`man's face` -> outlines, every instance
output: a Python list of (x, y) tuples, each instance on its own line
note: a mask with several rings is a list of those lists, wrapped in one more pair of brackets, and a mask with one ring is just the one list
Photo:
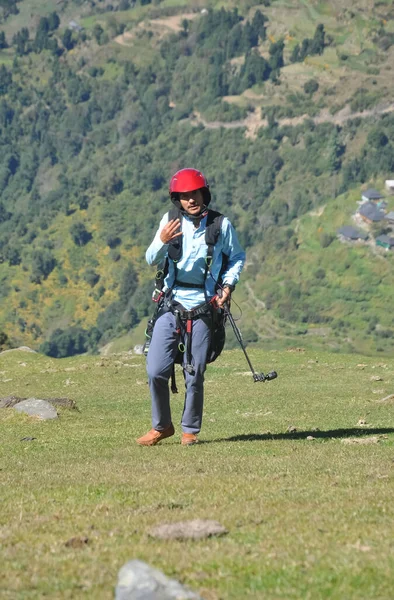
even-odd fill
[(204, 201), (202, 190), (198, 189), (190, 192), (184, 192), (180, 193), (180, 202), (182, 207), (184, 211), (192, 216), (195, 216), (199, 214), (203, 205)]

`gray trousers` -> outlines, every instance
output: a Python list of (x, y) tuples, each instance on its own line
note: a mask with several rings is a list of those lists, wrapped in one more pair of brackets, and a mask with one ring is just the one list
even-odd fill
[[(170, 312), (166, 312), (158, 318), (155, 324), (147, 358), (147, 368), (152, 406), (152, 427), (159, 431), (166, 429), (172, 421), (171, 417), (169, 383), (173, 362), (178, 350), (179, 337), (176, 331), (176, 321), (174, 315)], [(192, 333), (192, 358), (191, 362), (194, 368), (194, 374), (190, 374), (184, 371), (185, 379), (185, 400), (181, 423), (183, 432), (196, 434), (200, 431), (202, 421), (204, 394), (204, 375), (206, 368), (206, 359), (211, 337), (210, 318), (201, 317), (193, 320)], [(186, 364), (186, 358), (184, 354), (184, 361)]]

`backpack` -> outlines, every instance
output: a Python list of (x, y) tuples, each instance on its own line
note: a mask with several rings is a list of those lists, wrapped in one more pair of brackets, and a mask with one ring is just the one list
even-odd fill
[[(177, 262), (182, 258), (182, 235), (169, 242), (168, 255), (165, 259), (161, 269), (158, 270), (155, 281), (155, 289), (152, 298), (158, 304), (154, 315), (148, 322), (147, 328), (145, 334), (147, 338), (143, 347), (143, 353), (147, 356), (155, 322), (160, 314), (167, 310), (171, 310), (170, 304), (165, 302), (163, 290), (165, 277), (167, 276), (169, 267), (169, 260), (173, 260), (175, 272), (174, 284), (181, 283), (177, 278)], [(221, 231), (221, 227), (224, 217), (221, 213), (208, 209), (207, 221), (205, 235), (205, 242), (207, 246), (207, 253), (205, 270), (204, 275), (204, 284), (200, 285), (191, 284), (184, 287), (197, 288), (205, 288), (205, 283), (212, 262), (214, 247), (218, 240)], [(207, 363), (213, 363), (222, 352), (225, 342), (225, 329), (226, 315), (224, 311), (213, 310), (211, 303), (212, 326), (211, 324), (211, 342), (207, 354)], [(174, 207), (169, 212), (168, 217), (168, 221), (179, 218), (182, 222), (182, 213), (178, 208)], [(223, 255), (223, 262), (217, 282), (220, 290), (221, 277), (226, 267), (227, 261), (226, 255)], [(179, 351), (178, 352), (174, 362), (179, 364), (183, 364), (183, 353)]]

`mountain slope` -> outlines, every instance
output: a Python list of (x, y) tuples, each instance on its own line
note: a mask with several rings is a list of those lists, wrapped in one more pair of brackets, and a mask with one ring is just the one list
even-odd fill
[[(215, 207), (230, 216), (248, 250), (248, 262), (238, 294), (243, 307), (243, 327), (248, 342), (287, 344), (301, 340), (368, 352), (389, 347), (391, 326), (387, 308), (391, 282), (392, 256), (377, 257), (370, 248), (356, 249), (320, 242), (322, 233), (332, 236), (351, 214), (362, 187), (379, 186), (394, 173), (394, 119), (389, 111), (393, 89), (391, 70), (394, 48), (391, 4), (314, 2), (210, 3), (208, 8), (188, 2), (133, 3), (41, 2), (39, 13), (32, 0), (22, 0), (0, 27), (0, 153), (0, 269), (1, 287), (0, 328), (17, 344), (25, 343), (37, 347), (47, 340), (44, 350), (55, 355), (93, 349), (131, 331), (139, 331), (151, 308), (149, 299), (153, 272), (145, 265), (144, 254), (160, 217), (168, 208), (167, 182), (175, 169), (192, 164), (205, 171), (213, 191)], [(360, 290), (374, 290), (364, 294), (364, 309), (360, 309)], [(328, 205), (319, 218), (307, 215)], [(345, 290), (339, 299), (333, 291), (338, 285)], [(343, 272), (340, 286), (335, 272)]]

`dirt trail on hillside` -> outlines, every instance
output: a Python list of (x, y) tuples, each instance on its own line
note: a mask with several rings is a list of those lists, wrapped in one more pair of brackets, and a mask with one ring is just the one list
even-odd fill
[(114, 38), (114, 41), (123, 46), (129, 46), (131, 41), (134, 37), (133, 32), (124, 32), (124, 33)]
[[(325, 122), (329, 122), (337, 125), (341, 125), (350, 119), (371, 117), (394, 112), (394, 103), (377, 106), (371, 109), (360, 112), (352, 112), (349, 105), (346, 106), (340, 111), (333, 116), (327, 109), (322, 110), (315, 118), (305, 114), (297, 117), (278, 119), (279, 126), (296, 126), (302, 123), (305, 119), (311, 120), (316, 124), (320, 124)], [(255, 138), (259, 128), (268, 126), (268, 120), (260, 117), (257, 111), (250, 112), (245, 119), (229, 122), (223, 122), (219, 121), (207, 122), (196, 110), (188, 121), (194, 126), (202, 125), (208, 129), (216, 129), (220, 128), (233, 129), (242, 127), (246, 128), (245, 136), (251, 138)]]
[(155, 19), (148, 22), (152, 25), (169, 28), (173, 31), (177, 32), (182, 30), (182, 22), (185, 20), (192, 20), (196, 18), (200, 14), (196, 13), (187, 13), (185, 14), (177, 15), (164, 18)]
[[(145, 30), (151, 28), (161, 37), (171, 32), (178, 32), (182, 30), (182, 22), (185, 20), (191, 20), (196, 18), (200, 14), (196, 13), (184, 13), (186, 14), (177, 15), (164, 18), (154, 19), (139, 22), (138, 27), (139, 30)], [(114, 38), (114, 41), (123, 46), (130, 46), (137, 30), (136, 28), (131, 31), (127, 31), (120, 35)]]

